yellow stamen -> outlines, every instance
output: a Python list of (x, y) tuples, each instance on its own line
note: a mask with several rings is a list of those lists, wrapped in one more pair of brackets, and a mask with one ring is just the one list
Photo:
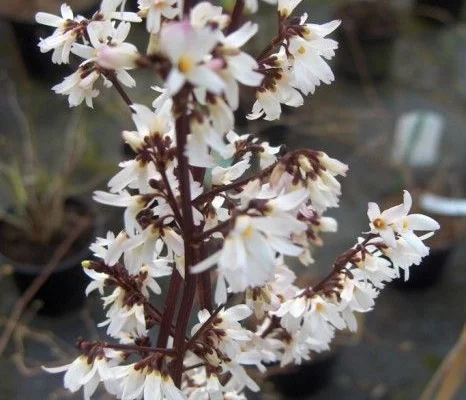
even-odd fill
[(385, 227), (385, 221), (381, 218), (377, 218), (373, 220), (373, 224), (375, 228), (380, 229)]
[(249, 238), (252, 234), (253, 233), (253, 229), (251, 225), (248, 225), (246, 229), (242, 232), (242, 236), (245, 238)]
[(304, 46), (302, 45), (301, 45), (298, 50), (298, 53), (303, 54), (307, 51), (306, 50)]
[(188, 72), (193, 68), (194, 64), (192, 60), (189, 56), (181, 56), (178, 63), (178, 67), (181, 73), (186, 73)]

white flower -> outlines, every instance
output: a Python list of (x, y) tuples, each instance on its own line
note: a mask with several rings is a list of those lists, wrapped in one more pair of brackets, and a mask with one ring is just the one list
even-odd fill
[(231, 377), (225, 389), (237, 392), (243, 391), (246, 386), (250, 390), (254, 392), (259, 392), (260, 388), (257, 384), (247, 373), (243, 366), (236, 362), (224, 363), (223, 367), (225, 371), (230, 373)]
[(284, 47), (270, 57), (275, 59), (273, 65), (265, 66), (269, 68), (265, 72), (265, 77), (261, 87), (256, 93), (256, 101), (253, 105), (251, 113), (246, 117), (249, 119), (257, 119), (265, 114), (264, 119), (270, 121), (279, 119), (281, 112), (281, 103), (293, 107), (298, 107), (302, 105), (304, 101), (301, 93), (292, 86), (292, 76), (290, 72), (291, 65), (288, 59)]
[(138, 104), (133, 104), (131, 107), (134, 112), (131, 116), (136, 127), (136, 131), (123, 131), (123, 137), (125, 140), (132, 148), (136, 152), (148, 146), (147, 145), (147, 140), (156, 137), (160, 138), (167, 135), (173, 140), (173, 133), (171, 130), (171, 125), (169, 120), (159, 113), (151, 111), (148, 107)]
[(318, 159), (321, 166), (333, 176), (338, 176), (336, 175), (345, 176), (348, 170), (348, 165), (345, 164), (334, 158), (329, 157), (326, 153), (320, 151), (317, 154)]
[(89, 400), (92, 395), (95, 391), (100, 381), (108, 380), (113, 378), (113, 375), (105, 357), (101, 356), (97, 356), (93, 361), (89, 362), (89, 356), (81, 355), (70, 364), (59, 367), (49, 368), (43, 367), (44, 370), (50, 373), (56, 373), (65, 372), (64, 379), (64, 387), (73, 393), (79, 390), (83, 385), (84, 389), (84, 399)]
[(52, 87), (52, 90), (59, 94), (67, 95), (70, 107), (80, 105), (84, 100), (88, 107), (93, 107), (93, 103), (92, 99), (99, 95), (99, 91), (92, 87), (101, 74), (94, 68), (88, 65), (81, 67), (74, 73), (66, 77), (63, 82)]
[(247, 119), (253, 120), (259, 118), (265, 114), (264, 120), (271, 121), (279, 119), (281, 114), (281, 103), (288, 106), (297, 107), (301, 106), (304, 102), (301, 94), (290, 85), (289, 76), (286, 72), (283, 72), (280, 79), (276, 79), (274, 90), (259, 90), (256, 94), (257, 101), (253, 105), (251, 113), (247, 115)]
[(208, 114), (211, 121), (213, 127), (217, 132), (224, 133), (230, 131), (234, 126), (234, 116), (232, 110), (222, 97), (218, 96), (213, 97), (213, 98), (205, 103), (208, 109)]
[(278, 257), (276, 263), (276, 269), (274, 273), (273, 278), (262, 287), (250, 288), (246, 290), (246, 304), (253, 310), (256, 317), (261, 320), (265, 317), (266, 312), (276, 312), (280, 307), (281, 303), (286, 301), (296, 296), (298, 292), (298, 288), (292, 284), (294, 283), (296, 276), (283, 262), (283, 257)]
[(130, 365), (120, 366), (112, 368), (113, 375), (118, 379), (119, 385), (115, 394), (119, 398), (123, 400), (133, 400), (137, 399), (150, 400), (182, 400), (186, 398), (182, 392), (175, 385), (170, 376), (161, 373), (157, 370), (148, 370), (148, 368), (136, 368), (136, 364), (128, 364)]
[(143, 304), (137, 304), (129, 305), (125, 304), (125, 290), (120, 287), (114, 289), (112, 294), (103, 298), (104, 302), (104, 307), (110, 306), (106, 314), (107, 319), (97, 325), (100, 327), (107, 326), (107, 334), (124, 342), (132, 339), (133, 338), (145, 336), (147, 332), (144, 309)]
[[(424, 245), (420, 250), (419, 245), (415, 248), (408, 243), (403, 237), (399, 237), (396, 241), (396, 247), (387, 247), (381, 249), (384, 255), (388, 257), (393, 264), (395, 268), (404, 271), (404, 276), (405, 280), (409, 280), (409, 268), (413, 265), (419, 265), (423, 257), (429, 253), (429, 247)], [(430, 237), (434, 234), (431, 232), (418, 238), (422, 241)]]
[(157, 34), (160, 30), (162, 18), (170, 19), (174, 19), (178, 15), (179, 11), (177, 7), (179, 1), (175, 0), (138, 0), (139, 8), (146, 17), (146, 30), (152, 34)]
[(220, 93), (225, 87), (223, 80), (211, 69), (203, 62), (217, 43), (217, 37), (213, 31), (209, 28), (195, 30), (187, 21), (165, 24), (161, 29), (160, 42), (160, 47), (162, 51), (168, 58), (172, 64), (171, 70), (167, 78), (166, 83), (167, 88), (171, 95), (177, 94), (186, 81), (197, 87), (204, 88), (213, 93)]
[(354, 262), (357, 268), (351, 270), (352, 274), (354, 275), (355, 279), (364, 281), (369, 280), (375, 287), (381, 289), (385, 287), (385, 283), (392, 281), (398, 275), (397, 271), (391, 267), (392, 263), (385, 258), (374, 256), (369, 253), (364, 253), (364, 256), (359, 252), (354, 256), (355, 261)]
[[(100, 7), (100, 11), (104, 18), (105, 19), (116, 19), (131, 22), (140, 22), (143, 20), (136, 13), (132, 12), (123, 11), (123, 7), (127, 0), (103, 0)], [(120, 10), (117, 11), (117, 9), (121, 4)]]
[(207, 1), (197, 3), (191, 10), (190, 13), (190, 22), (193, 27), (198, 28), (203, 28), (209, 23), (218, 25), (219, 29), (223, 30), (226, 27), (230, 20), (230, 17), (227, 15), (222, 13), (223, 10), (222, 7), (215, 6), (211, 3)]
[(281, 16), (287, 18), (285, 17), (289, 17), (298, 4), (303, 0), (278, 0), (278, 10)]
[(250, 166), (248, 158), (238, 162), (229, 167), (224, 168), (219, 166), (214, 167), (212, 171), (212, 185), (221, 185), (228, 184), (237, 179), (241, 177)]
[(290, 236), (295, 232), (306, 230), (306, 225), (287, 213), (293, 210), (307, 197), (305, 191), (296, 191), (279, 197), (266, 203), (265, 209), (268, 210), (268, 215), (253, 217), (245, 214), (237, 217), (233, 228), (226, 237), (222, 249), (207, 258), (192, 268), (192, 272), (196, 273), (204, 271), (216, 264), (218, 265), (219, 273), (215, 298), (218, 303), (223, 303), (226, 298), (226, 292), (225, 279), (233, 292), (240, 292), (249, 287), (255, 287), (262, 286), (272, 278), (275, 265), (275, 252), (295, 256), (302, 252), (302, 248), (291, 243)]
[(190, 165), (202, 167), (211, 167), (214, 165), (213, 158), (209, 151), (209, 147), (216, 151), (217, 153), (222, 154), (225, 152), (226, 146), (223, 141), (223, 137), (222, 133), (215, 130), (207, 120), (200, 122), (193, 120), (190, 125), (191, 129), (191, 132), (188, 138), (186, 153), (188, 157)]
[(306, 95), (315, 91), (315, 87), (319, 85), (321, 81), (329, 85), (334, 79), (333, 72), (323, 58), (330, 59), (335, 55), (334, 50), (338, 48), (338, 44), (336, 41), (319, 36), (322, 32), (329, 33), (339, 26), (340, 21), (333, 21), (325, 25), (333, 29), (316, 29), (309, 27), (310, 23), (306, 27), (306, 34), (304, 37), (296, 36), (292, 37), (289, 42), (289, 51), (293, 57), (292, 64), (292, 76), (293, 86), (299, 89)]
[(172, 271), (172, 268), (168, 266), (167, 260), (159, 259), (148, 265), (144, 265), (140, 268), (139, 273), (147, 276), (146, 277), (142, 284), (141, 293), (147, 298), (149, 298), (149, 289), (156, 294), (161, 294), (161, 287), (157, 282), (155, 278), (158, 278), (171, 275)]
[[(221, 39), (222, 46), (219, 51), (223, 56), (226, 66), (222, 71), (222, 75), (227, 83), (226, 97), (232, 109), (236, 109), (238, 105), (238, 89), (236, 81), (244, 85), (254, 87), (259, 87), (263, 79), (263, 75), (257, 72), (258, 65), (255, 59), (246, 53), (239, 50), (249, 39), (257, 33), (258, 25), (248, 22), (240, 28)], [(230, 75), (235, 80), (229, 79)]]
[(80, 22), (85, 19), (79, 16), (75, 18), (71, 9), (67, 4), (61, 4), (61, 17), (53, 15), (48, 13), (40, 12), (36, 14), (36, 22), (48, 26), (55, 27), (56, 29), (52, 35), (44, 39), (41, 39), (39, 45), (41, 52), (44, 53), (53, 50), (52, 62), (58, 64), (69, 63), (69, 56), (73, 43), (77, 40), (80, 33), (81, 26)]
[[(209, 328), (205, 331), (204, 335), (208, 337), (211, 343), (215, 343), (215, 347), (221, 354), (219, 359), (218, 353), (207, 354), (207, 361), (212, 365), (217, 366), (222, 363), (222, 358), (226, 357), (231, 360), (235, 360), (242, 352), (241, 343), (249, 341), (251, 337), (251, 332), (242, 327), (239, 321), (246, 319), (253, 313), (244, 303), (219, 312)], [(199, 322), (192, 329), (191, 334), (195, 335), (198, 330), (207, 322), (212, 315), (206, 310), (201, 310), (198, 314)]]
[(297, 364), (301, 364), (303, 360), (310, 360), (310, 349), (305, 336), (302, 331), (298, 331), (290, 334), (288, 338), (284, 342), (284, 347), (280, 365), (283, 367), (284, 366), (293, 362)]
[(271, 313), (280, 318), (280, 322), (281, 326), (285, 328), (289, 333), (297, 332), (302, 322), (303, 317), (309, 308), (310, 303), (308, 299), (304, 296), (300, 295), (290, 299), (281, 304), (280, 308), (274, 312)]
[(405, 190), (402, 204), (395, 206), (381, 212), (379, 206), (375, 203), (369, 203), (367, 214), (371, 222), (370, 225), (372, 233), (378, 233), (387, 245), (394, 248), (397, 246), (396, 239), (397, 234), (401, 235), (408, 243), (420, 253), (424, 253), (425, 247), (421, 240), (413, 232), (414, 230), (433, 231), (440, 228), (439, 224), (431, 218), (421, 214), (415, 214), (407, 215), (412, 205), (412, 199), (410, 193)]
[(106, 236), (106, 238), (97, 237), (96, 241), (90, 246), (90, 250), (94, 253), (94, 256), (98, 257), (104, 260), (105, 264), (109, 266), (112, 266), (116, 264), (125, 250), (127, 249), (128, 241), (128, 236), (125, 231), (122, 231), (115, 237), (114, 233), (109, 231)]
[(95, 191), (93, 197), (94, 200), (100, 203), (117, 207), (125, 207), (124, 217), (126, 233), (130, 236), (134, 236), (136, 231), (140, 230), (140, 226), (135, 217), (146, 207), (149, 206), (154, 199), (152, 198), (148, 199), (142, 195), (136, 195), (132, 196), (125, 190), (124, 190), (117, 194), (104, 192), (105, 191)]
[(90, 277), (92, 280), (86, 288), (85, 293), (87, 297), (92, 291), (97, 289), (102, 297), (104, 293), (104, 288), (109, 277), (106, 273), (99, 273), (93, 270), (86, 267), (87, 262), (83, 260), (82, 266), (83, 264), (83, 269), (86, 275)]
[(144, 400), (161, 400), (165, 399), (176, 400), (181, 400), (186, 399), (182, 391), (176, 387), (172, 379), (169, 375), (161, 375), (159, 371), (154, 370), (151, 373), (147, 374), (144, 384)]
[(311, 307), (304, 317), (302, 331), (310, 348), (315, 351), (329, 350), (329, 345), (334, 336), (335, 328), (339, 329), (343, 329), (346, 327), (346, 323), (341, 314), (341, 307), (326, 300), (316, 294), (311, 300)]
[(112, 22), (108, 21), (93, 21), (87, 27), (87, 31), (92, 46), (75, 43), (72, 48), (72, 52), (80, 57), (86, 59), (85, 63), (95, 62), (101, 67), (106, 69), (117, 70), (117, 78), (124, 84), (129, 87), (135, 86), (135, 82), (125, 70), (134, 68), (138, 53), (137, 49), (134, 45), (124, 42), (128, 35), (130, 30), (130, 23), (124, 22), (120, 22), (116, 29)]
[[(341, 306), (341, 316), (345, 321), (348, 328), (349, 329), (354, 332), (357, 328), (357, 321), (354, 315), (355, 311), (362, 313), (372, 310), (375, 300), (379, 293), (370, 283), (348, 278), (350, 277), (345, 276), (342, 282), (343, 289), (341, 290), (340, 295), (342, 301)], [(353, 273), (354, 270), (350, 271)]]

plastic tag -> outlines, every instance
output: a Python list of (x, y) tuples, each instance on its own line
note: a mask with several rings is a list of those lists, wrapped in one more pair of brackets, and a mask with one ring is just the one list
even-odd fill
[(424, 167), (431, 166), (438, 162), (440, 142), (443, 132), (444, 122), (443, 117), (436, 113), (423, 111), (417, 111), (404, 114), (398, 119), (395, 130), (395, 135), (392, 156), (393, 161), (398, 164), (403, 164), (413, 167)]
[(430, 193), (426, 193), (421, 195), (419, 199), (420, 207), (424, 210), (436, 214), (450, 216), (466, 216), (466, 199), (462, 198), (450, 198), (439, 196)]

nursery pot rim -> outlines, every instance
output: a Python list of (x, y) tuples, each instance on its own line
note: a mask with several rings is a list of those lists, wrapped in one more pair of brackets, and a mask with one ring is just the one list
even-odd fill
[[(95, 211), (92, 203), (84, 199), (77, 196), (71, 196), (65, 199), (65, 202), (72, 202), (75, 204), (79, 204), (89, 211), (91, 215), (89, 242), (77, 252), (74, 252), (60, 259), (53, 270), (52, 274), (70, 269), (81, 263), (81, 261), (88, 257), (90, 252), (89, 247), (90, 243), (94, 240), (95, 236), (100, 234), (103, 229), (102, 219)], [(3, 264), (11, 265), (14, 271), (23, 274), (32, 276), (40, 274), (42, 269), (50, 262), (50, 260), (45, 263), (28, 263), (17, 261), (3, 253), (0, 253), (0, 259)]]

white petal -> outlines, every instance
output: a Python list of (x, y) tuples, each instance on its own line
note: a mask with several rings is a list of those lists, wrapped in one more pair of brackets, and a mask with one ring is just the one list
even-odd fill
[(55, 15), (43, 12), (38, 12), (35, 17), (37, 23), (45, 25), (54, 27), (58, 27), (62, 24), (63, 20), (63, 19)]
[(167, 79), (166, 84), (167, 88), (172, 95), (176, 94), (181, 88), (185, 82), (185, 77), (178, 69), (174, 68), (172, 68)]
[(222, 314), (229, 319), (236, 321), (240, 321), (244, 319), (249, 317), (252, 313), (252, 311), (249, 307), (244, 304), (240, 304), (232, 307), (228, 309), (223, 313)]
[(190, 82), (205, 88), (212, 92), (217, 94), (221, 92), (225, 87), (225, 82), (214, 72), (205, 66), (197, 66), (191, 70), (187, 76)]
[(419, 230), (428, 231), (439, 230), (440, 226), (437, 221), (425, 215), (421, 214), (411, 214), (406, 217), (408, 224), (408, 229), (413, 230)]

